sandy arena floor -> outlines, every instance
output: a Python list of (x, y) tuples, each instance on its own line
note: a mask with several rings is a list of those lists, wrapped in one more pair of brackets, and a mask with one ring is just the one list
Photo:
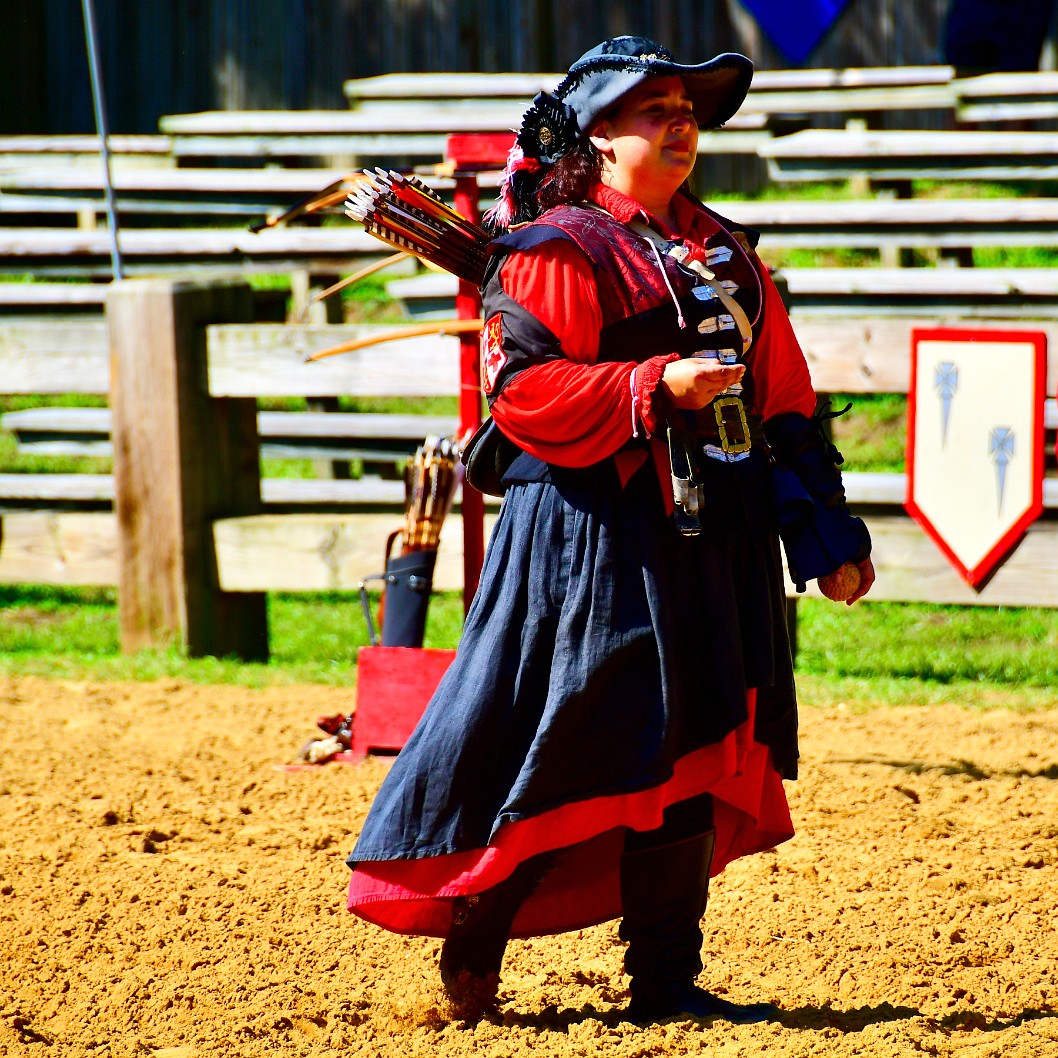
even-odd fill
[(289, 774), (277, 768), (314, 734), (315, 717), (350, 709), (351, 694), (318, 687), (259, 690), (182, 684), (82, 684), (0, 676), (0, 1054), (82, 1056), (324, 1055), (463, 1056), (574, 1055), (847, 1056), (957, 1055), (961, 1058), (1058, 1056), (1058, 711), (1024, 716), (947, 708), (803, 711), (803, 779), (790, 788), (799, 835), (781, 849), (738, 863), (717, 880), (706, 924), (704, 982), (735, 1000), (766, 998), (782, 1007), (781, 1020), (754, 1028), (688, 1021), (641, 1029), (620, 1021), (626, 982), (614, 923), (558, 938), (512, 944), (505, 972), (502, 1014), (471, 1027), (441, 1018), (435, 984), (436, 941), (385, 935), (344, 912), (345, 858), (387, 764), (380, 760)]

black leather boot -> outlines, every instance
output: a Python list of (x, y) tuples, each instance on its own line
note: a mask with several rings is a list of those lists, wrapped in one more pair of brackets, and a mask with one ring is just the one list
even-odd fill
[(740, 1005), (723, 999), (694, 984), (702, 970), (701, 949), (703, 938), (700, 921), (706, 905), (715, 831), (657, 847), (626, 850), (621, 860), (621, 888), (624, 914), (618, 935), (628, 943), (624, 966), (631, 979), (631, 1000), (626, 1010), (629, 1021), (644, 1024), (682, 1015), (698, 1018), (720, 1017), (737, 1024), (758, 1023), (774, 1017), (778, 1009), (768, 1003)]
[(454, 903), (452, 924), (442, 947), (439, 966), (441, 979), (455, 1017), (474, 1021), (495, 1007), (500, 981), (500, 971), (513, 922), (522, 903), (536, 887), (553, 864), (555, 857), (554, 853), (544, 853), (524, 862), (504, 881), (481, 893), (458, 898)]

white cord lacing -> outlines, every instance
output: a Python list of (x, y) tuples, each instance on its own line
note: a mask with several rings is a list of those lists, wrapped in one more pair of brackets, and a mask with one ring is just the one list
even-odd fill
[(654, 241), (647, 239), (655, 256), (658, 266), (661, 271), (664, 281), (677, 311), (678, 321), (680, 329), (685, 329), (687, 325), (683, 315), (681, 307), (670, 281), (665, 268), (659, 251)]

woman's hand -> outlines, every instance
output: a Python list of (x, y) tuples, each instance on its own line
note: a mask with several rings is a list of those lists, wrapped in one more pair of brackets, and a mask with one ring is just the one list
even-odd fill
[(745, 364), (724, 365), (715, 359), (688, 358), (670, 362), (665, 368), (660, 382), (677, 408), (692, 410), (704, 408), (723, 391), (741, 379), (745, 371)]
[(861, 577), (860, 583), (856, 591), (846, 601), (846, 605), (850, 606), (867, 594), (876, 579), (876, 575), (872, 560), (869, 556), (857, 564)]

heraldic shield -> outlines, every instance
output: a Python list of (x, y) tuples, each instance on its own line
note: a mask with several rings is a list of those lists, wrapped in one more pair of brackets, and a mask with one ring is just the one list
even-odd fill
[(1044, 409), (1046, 366), (1046, 335), (1042, 332), (945, 329), (913, 330), (908, 419), (908, 510), (969, 584), (979, 590), (1019, 542), (1027, 528), (1043, 511)]

